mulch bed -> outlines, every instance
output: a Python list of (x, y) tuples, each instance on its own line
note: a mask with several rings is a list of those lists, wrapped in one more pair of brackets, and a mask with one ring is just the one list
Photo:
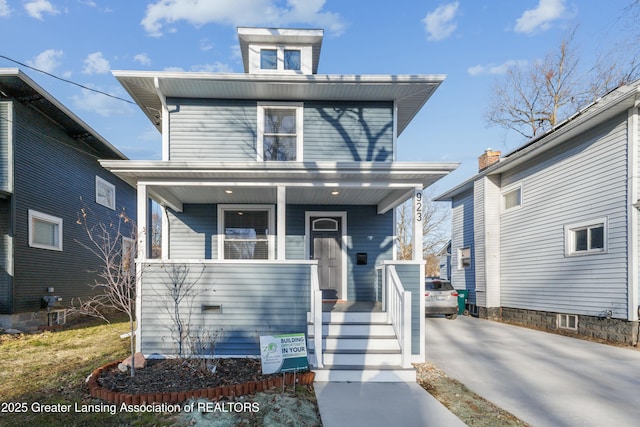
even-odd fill
[(118, 362), (108, 364), (95, 370), (88, 380), (88, 387), (91, 396), (110, 402), (117, 403), (137, 404), (158, 402), (167, 403), (178, 403), (193, 398), (207, 398), (211, 400), (217, 400), (225, 397), (240, 396), (262, 391), (293, 384), (312, 385), (315, 376), (313, 372), (298, 372), (294, 377), (294, 373), (262, 375), (260, 360), (243, 358), (241, 359), (219, 359), (215, 374), (203, 368), (196, 362), (182, 359), (148, 360), (146, 368), (136, 370), (136, 375), (132, 378), (129, 372), (122, 372), (117, 368)]

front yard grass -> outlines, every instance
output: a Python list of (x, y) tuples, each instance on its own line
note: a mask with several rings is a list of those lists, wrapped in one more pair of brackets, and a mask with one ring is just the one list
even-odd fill
[[(119, 336), (128, 331), (128, 322), (123, 319), (117, 319), (109, 325), (98, 321), (83, 322), (61, 331), (16, 336), (0, 335), (0, 422), (0, 426), (36, 426), (40, 425), (57, 426), (83, 426), (90, 425), (117, 426), (122, 425), (159, 426), (171, 424), (168, 417), (157, 414), (117, 412), (114, 416), (107, 411), (92, 413), (75, 412), (75, 407), (104, 403), (89, 396), (85, 380), (94, 369), (107, 363), (128, 357), (129, 339), (121, 340)], [(58, 408), (69, 408), (64, 406), (43, 407), (43, 405), (71, 405), (69, 411), (53, 412)]]

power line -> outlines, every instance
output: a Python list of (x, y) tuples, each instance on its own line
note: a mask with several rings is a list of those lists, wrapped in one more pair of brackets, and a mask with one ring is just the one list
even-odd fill
[(97, 93), (122, 101), (126, 102), (130, 104), (136, 105), (135, 102), (95, 89), (91, 88), (67, 79), (65, 79), (50, 73), (28, 65), (3, 55), (0, 55), (0, 57), (9, 61), (30, 69), (35, 71), (46, 75), (61, 81), (67, 83), (77, 86), (83, 89), (91, 91)]

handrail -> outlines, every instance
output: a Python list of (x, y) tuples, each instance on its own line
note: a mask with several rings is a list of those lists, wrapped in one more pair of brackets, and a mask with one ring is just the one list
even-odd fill
[(400, 345), (402, 354), (402, 366), (405, 368), (411, 368), (411, 292), (405, 290), (401, 282), (393, 265), (387, 265), (385, 277), (387, 298), (386, 303), (386, 309), (389, 322), (392, 324)]
[(314, 352), (316, 360), (316, 368), (323, 368), (323, 356), (322, 317), (322, 292), (319, 287), (318, 268), (318, 264), (310, 265), (311, 285), (311, 295), (310, 320), (313, 324), (314, 338)]

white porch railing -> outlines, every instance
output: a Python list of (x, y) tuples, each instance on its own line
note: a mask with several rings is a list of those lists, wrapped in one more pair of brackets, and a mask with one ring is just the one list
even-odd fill
[(377, 266), (378, 273), (381, 273), (382, 283), (382, 302), (383, 308), (387, 313), (388, 321), (392, 324), (401, 348), (402, 356), (402, 364), (403, 368), (411, 368), (411, 292), (405, 290), (393, 265)]
[(310, 312), (310, 320), (313, 324), (314, 338), (314, 354), (316, 359), (315, 368), (323, 368), (323, 348), (322, 325), (322, 292), (319, 287), (318, 270), (318, 265), (310, 265), (311, 285), (311, 292), (310, 299), (311, 303)]

